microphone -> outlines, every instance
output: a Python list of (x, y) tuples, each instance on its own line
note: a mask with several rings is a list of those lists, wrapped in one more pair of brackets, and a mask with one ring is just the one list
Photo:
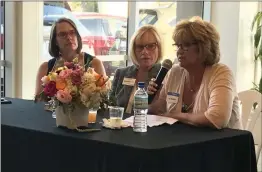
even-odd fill
[(172, 61), (168, 59), (165, 59), (162, 63), (161, 67), (156, 77), (155, 83), (159, 86), (156, 87), (157, 91), (154, 94), (150, 95), (148, 95), (148, 104), (152, 104), (151, 103), (153, 100), (158, 90), (159, 90), (163, 80), (164, 80), (165, 77), (168, 71), (171, 69), (172, 65)]

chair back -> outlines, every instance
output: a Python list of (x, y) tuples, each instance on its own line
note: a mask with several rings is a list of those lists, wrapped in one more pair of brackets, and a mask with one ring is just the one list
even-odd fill
[[(255, 90), (246, 90), (248, 91), (243, 91), (238, 93), (239, 98), (241, 102), (242, 110), (242, 122), (245, 130), (251, 131), (253, 135), (256, 148), (256, 152), (257, 162), (258, 160), (261, 149), (261, 142), (262, 144), (261, 137), (261, 113), (262, 109), (261, 108), (262, 98), (262, 94)], [(255, 108), (254, 107), (255, 102), (257, 104)]]

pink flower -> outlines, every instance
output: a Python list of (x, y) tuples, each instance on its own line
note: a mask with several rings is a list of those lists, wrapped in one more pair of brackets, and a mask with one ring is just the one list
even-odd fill
[(68, 69), (72, 69), (74, 67), (74, 63), (72, 62), (64, 62), (64, 67), (65, 65)]
[(42, 77), (41, 81), (42, 81), (44, 85), (48, 84), (50, 80), (48, 76), (43, 76), (45, 77)]
[(57, 91), (56, 86), (56, 82), (52, 81), (49, 82), (49, 83), (45, 85), (44, 90), (45, 95), (51, 97), (55, 95)]
[(72, 97), (69, 92), (63, 90), (59, 90), (57, 93), (57, 98), (60, 102), (64, 103), (68, 103), (71, 102), (72, 98)]
[(83, 79), (81, 78), (83, 74), (83, 71), (80, 69), (76, 69), (78, 70), (74, 70), (71, 75), (72, 83), (74, 85), (79, 85), (83, 82), (81, 80)]
[(59, 77), (63, 79), (65, 79), (69, 78), (69, 77), (73, 71), (72, 69), (66, 69), (68, 70), (63, 70), (59, 73)]

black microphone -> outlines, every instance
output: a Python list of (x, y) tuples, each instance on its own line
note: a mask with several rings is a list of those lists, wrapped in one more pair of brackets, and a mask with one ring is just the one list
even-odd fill
[(156, 77), (155, 83), (159, 86), (156, 87), (157, 91), (154, 94), (148, 95), (148, 104), (152, 104), (151, 103), (153, 100), (158, 90), (159, 90), (166, 75), (169, 70), (170, 68), (171, 70), (172, 65), (172, 61), (168, 59), (165, 59), (162, 63), (161, 67)]

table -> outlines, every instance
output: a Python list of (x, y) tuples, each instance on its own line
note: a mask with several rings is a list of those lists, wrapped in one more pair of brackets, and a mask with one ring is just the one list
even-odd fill
[[(2, 137), (2, 172), (12, 172), (16, 171), (51, 172), (83, 171), (94, 172), (140, 172), (155, 171), (168, 172), (257, 172), (253, 137), (250, 132), (230, 129), (217, 130), (208, 128), (199, 128), (179, 123), (149, 128), (147, 133), (134, 133), (130, 127), (122, 130), (113, 130), (102, 128), (101, 131), (89, 133), (79, 133), (55, 127), (55, 120), (51, 116), (51, 112), (43, 111), (43, 103), (36, 104), (32, 101), (19, 99), (10, 99), (12, 104), (1, 105), (2, 117), (1, 123)], [(99, 113), (99, 120), (107, 114)]]

